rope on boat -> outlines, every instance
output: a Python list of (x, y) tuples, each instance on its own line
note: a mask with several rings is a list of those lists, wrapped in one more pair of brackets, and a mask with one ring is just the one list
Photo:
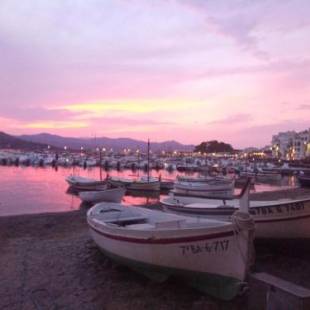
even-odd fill
[[(255, 223), (253, 218), (247, 212), (236, 211), (231, 217), (232, 222), (235, 228), (234, 231), (234, 235), (236, 239), (237, 244), (243, 260), (246, 265), (247, 271), (254, 265), (255, 259), (255, 250), (253, 241), (255, 236)], [(243, 251), (240, 245), (239, 238), (248, 238), (248, 251), (246, 252)], [(242, 234), (245, 230), (248, 234)]]

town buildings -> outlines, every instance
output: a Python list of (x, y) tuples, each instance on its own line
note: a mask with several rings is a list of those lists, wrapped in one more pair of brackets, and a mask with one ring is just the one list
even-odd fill
[(304, 159), (310, 156), (310, 128), (301, 132), (289, 131), (285, 132), (281, 132), (276, 135), (272, 136), (272, 154), (274, 158), (284, 159), (289, 160), (297, 160)]

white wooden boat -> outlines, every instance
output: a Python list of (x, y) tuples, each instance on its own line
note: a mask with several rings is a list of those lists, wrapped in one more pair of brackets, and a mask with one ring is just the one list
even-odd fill
[(111, 202), (120, 203), (124, 195), (125, 195), (126, 189), (122, 187), (117, 187), (119, 188), (112, 188), (100, 191), (83, 191), (79, 192), (79, 196), (83, 202), (91, 203), (106, 202)]
[[(204, 292), (219, 298), (229, 300), (236, 296), (244, 286), (244, 281), (249, 268), (251, 239), (254, 224), (248, 213), (244, 212), (236, 213), (232, 218), (233, 222), (196, 218), (165, 213), (160, 211), (117, 204), (100, 203), (90, 209), (87, 214), (87, 219), (91, 234), (95, 242), (106, 255), (117, 261), (143, 273), (153, 279), (163, 281), (173, 274), (187, 279), (188, 283)], [(246, 210), (247, 200), (241, 200), (242, 210)]]
[(132, 179), (121, 177), (113, 176), (109, 176), (107, 179), (108, 184), (109, 184), (113, 186), (118, 187), (123, 186), (127, 188), (127, 186), (134, 180)]
[(97, 180), (89, 178), (78, 176), (71, 175), (66, 178), (67, 183), (73, 188), (77, 190), (102, 190), (106, 189), (106, 181), (102, 180)]
[(177, 177), (177, 181), (184, 182), (191, 182), (206, 183), (216, 180), (225, 182), (226, 181), (227, 183), (231, 183), (231, 179), (219, 176), (214, 177), (208, 176), (192, 176), (182, 175), (178, 175)]
[(181, 181), (177, 180), (174, 185), (174, 188), (172, 192), (176, 195), (181, 196), (190, 196), (215, 198), (219, 198), (232, 199), (234, 191), (234, 180), (226, 180), (212, 179), (207, 181), (201, 182), (196, 181), (192, 182), (186, 181)]
[(160, 182), (158, 179), (152, 178), (147, 179), (146, 177), (142, 177), (134, 179), (124, 178), (112, 176), (108, 178), (108, 183), (112, 185), (113, 186), (123, 186), (127, 188), (128, 190), (132, 190), (153, 191), (159, 191), (160, 189)]
[[(253, 217), (256, 226), (255, 237), (259, 238), (286, 239), (310, 238), (310, 197), (302, 199), (284, 199), (269, 201), (251, 201), (250, 204), (249, 212)], [(224, 220), (229, 220), (230, 216), (238, 209), (238, 200), (229, 200), (229, 201), (206, 199), (199, 199), (191, 197), (176, 197), (170, 196), (160, 200), (166, 212), (169, 212), (197, 217)]]
[(242, 172), (240, 174), (241, 177), (250, 177), (255, 179), (256, 181), (261, 182), (280, 181), (282, 177), (281, 173), (275, 171), (263, 170), (259, 170), (255, 172), (254, 171), (250, 171)]

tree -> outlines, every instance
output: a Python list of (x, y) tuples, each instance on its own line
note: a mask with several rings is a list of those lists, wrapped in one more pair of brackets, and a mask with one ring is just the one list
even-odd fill
[(213, 153), (226, 152), (224, 153), (234, 152), (234, 150), (232, 146), (223, 142), (218, 142), (217, 140), (213, 140), (211, 141), (203, 142), (197, 146), (196, 146), (194, 150), (195, 152), (208, 153)]

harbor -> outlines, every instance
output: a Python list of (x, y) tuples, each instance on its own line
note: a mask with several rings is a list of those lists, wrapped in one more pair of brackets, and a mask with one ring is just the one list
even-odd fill
[[(86, 219), (90, 205), (84, 203), (66, 181), (69, 176), (83, 176), (82, 180), (106, 180), (112, 176), (127, 180), (138, 175), (147, 177), (147, 171), (143, 169), (139, 171), (130, 169), (105, 169), (101, 167), (39, 167), (16, 165), (0, 165), (2, 181), (0, 209), (1, 245), (4, 254), (0, 259), (0, 264), (5, 267), (2, 274), (3, 279), (0, 294), (4, 296), (0, 304), (1, 309), (47, 309), (84, 307), (82, 309), (97, 309), (103, 307), (109, 309), (153, 309), (202, 309), (249, 309), (251, 286), (240, 296), (228, 301), (223, 301), (195, 290), (177, 277), (171, 277), (163, 283), (157, 283), (102, 254), (92, 239)], [(252, 272), (260, 271), (269, 273), (296, 284), (309, 287), (310, 266), (308, 262), (310, 254), (305, 248), (308, 241), (301, 239), (290, 241), (273, 240), (269, 238), (264, 240), (256, 239), (255, 244), (256, 257)], [(279, 201), (305, 199), (310, 197), (310, 188), (300, 186), (295, 175), (283, 175), (280, 180), (259, 180), (252, 184), (250, 192), (250, 203), (257, 202)], [(165, 199), (172, 197), (167, 190), (150, 192), (127, 190), (121, 202), (125, 206), (133, 205), (162, 212)], [(197, 172), (159, 169), (153, 169), (149, 172), (153, 178), (167, 178), (175, 182), (194, 182), (198, 184), (209, 179)], [(188, 201), (202, 200), (205, 205), (209, 199), (187, 196)], [(236, 177), (230, 173), (227, 177), (232, 180)], [(235, 195), (240, 193), (240, 187), (234, 190)], [(233, 202), (226, 200), (228, 205)]]
[[(51, 167), (14, 166), (0, 166), (0, 178), (2, 181), (2, 186), (0, 189), (1, 198), (0, 203), (0, 215), (14, 215), (34, 213), (55, 212), (60, 212), (76, 210), (83, 206), (76, 192), (72, 192), (64, 179), (72, 174), (99, 180), (100, 171), (99, 167), (92, 167), (85, 169), (82, 167), (58, 167), (57, 170)], [(127, 191), (122, 202), (126, 204), (143, 205), (154, 205), (159, 204), (160, 199), (168, 195), (169, 191), (166, 190), (162, 191), (149, 192), (141, 191)], [(298, 186), (298, 179), (294, 176), (283, 176), (282, 180), (275, 181), (259, 182), (251, 192), (261, 192), (272, 191), (281, 189), (286, 190)], [(143, 169), (139, 172), (129, 169), (125, 169), (121, 171), (115, 170), (102, 171), (102, 178), (106, 179), (107, 175), (130, 179), (135, 179), (138, 175), (146, 177), (146, 173)], [(186, 175), (194, 177), (200, 175), (194, 172), (186, 173), (185, 172), (161, 170), (152, 170), (150, 174), (154, 177), (161, 175), (161, 179), (168, 179), (173, 181), (179, 176)], [(240, 186), (236, 191), (240, 190)]]

